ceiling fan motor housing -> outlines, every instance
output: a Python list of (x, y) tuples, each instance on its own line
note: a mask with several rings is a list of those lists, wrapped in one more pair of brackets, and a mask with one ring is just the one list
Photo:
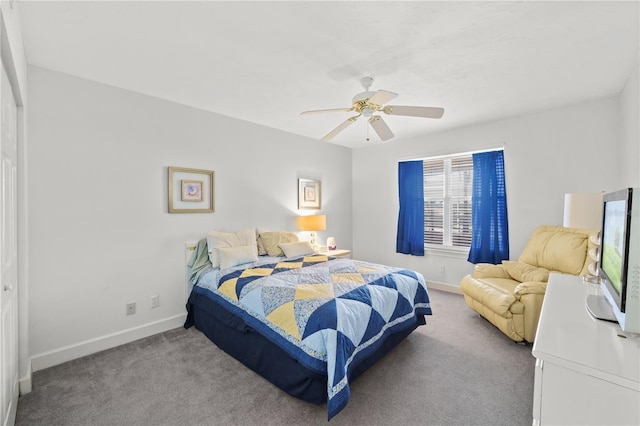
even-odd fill
[(355, 95), (352, 99), (352, 104), (354, 104), (365, 101), (373, 96), (376, 92), (370, 91), (365, 91)]
[(367, 76), (365, 76), (360, 80), (362, 85), (367, 92), (372, 85), (374, 80), (373, 77)]
[(366, 101), (373, 96), (376, 92), (368, 90), (373, 83), (374, 79), (369, 76), (365, 76), (360, 81), (365, 91), (357, 94), (352, 98), (352, 104), (355, 110), (362, 113), (366, 116), (370, 116), (372, 112), (365, 113), (364, 110), (369, 109)]

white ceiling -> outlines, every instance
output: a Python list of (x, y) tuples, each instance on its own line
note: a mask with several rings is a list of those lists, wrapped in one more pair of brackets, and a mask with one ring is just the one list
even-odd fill
[[(362, 90), (359, 79), (367, 74), (376, 78), (371, 90), (384, 89), (400, 94), (391, 104), (444, 107), (446, 112), (441, 120), (393, 116), (383, 117), (396, 136), (386, 143), (452, 128), (537, 111), (620, 93), (639, 57), (639, 1), (493, 1), (412, 1), (408, 2), (248, 1), (125, 1), (97, 2), (93, 1), (43, 2), (19, 0), (27, 59), (32, 64), (312, 138), (319, 139), (351, 115), (344, 113), (300, 116), (303, 110), (349, 107), (353, 96)], [(380, 142), (372, 129), (367, 143), (367, 120), (361, 119), (331, 141), (352, 148)]]

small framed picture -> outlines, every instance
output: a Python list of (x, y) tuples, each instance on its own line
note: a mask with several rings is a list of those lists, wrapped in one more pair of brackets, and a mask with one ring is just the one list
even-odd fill
[(203, 192), (202, 194), (203, 181), (183, 180), (181, 182), (182, 191), (181, 192), (181, 197), (182, 201), (195, 202), (203, 201)]
[(306, 209), (319, 210), (321, 207), (321, 185), (320, 181), (308, 179), (298, 179), (298, 209)]
[(214, 172), (209, 170), (174, 167), (168, 167), (168, 209), (169, 213), (210, 213), (214, 212)]

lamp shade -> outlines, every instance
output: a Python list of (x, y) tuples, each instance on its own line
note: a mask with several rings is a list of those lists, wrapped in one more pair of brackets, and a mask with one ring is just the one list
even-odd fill
[(603, 193), (565, 193), (563, 226), (574, 228), (596, 230), (600, 230), (602, 225)]
[(297, 225), (300, 231), (321, 231), (326, 230), (326, 215), (310, 215), (308, 216), (299, 216), (297, 220)]

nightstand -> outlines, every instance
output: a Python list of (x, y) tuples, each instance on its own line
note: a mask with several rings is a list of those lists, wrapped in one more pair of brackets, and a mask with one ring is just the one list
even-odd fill
[(346, 257), (350, 258), (351, 254), (350, 250), (343, 249), (329, 250), (323, 249), (318, 252), (318, 254), (325, 255), (333, 257)]

